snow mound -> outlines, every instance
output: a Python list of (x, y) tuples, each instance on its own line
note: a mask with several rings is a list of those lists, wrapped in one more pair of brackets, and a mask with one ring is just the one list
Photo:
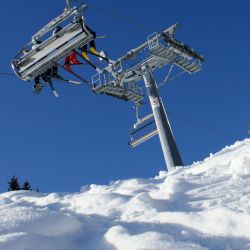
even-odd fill
[(156, 177), (149, 179), (140, 179), (120, 180), (113, 182), (106, 186), (92, 185), (82, 187), (81, 192), (74, 194), (44, 194), (23, 191), (0, 194), (0, 249), (7, 250), (103, 250), (203, 250), (207, 249), (244, 250), (250, 250), (250, 140), (246, 139), (222, 150), (216, 154), (209, 157), (203, 161), (184, 168), (176, 168), (167, 173), (163, 171)]

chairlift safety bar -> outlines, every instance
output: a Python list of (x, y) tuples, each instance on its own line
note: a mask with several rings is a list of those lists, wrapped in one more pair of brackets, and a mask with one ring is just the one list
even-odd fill
[(158, 130), (156, 129), (146, 134), (135, 140), (131, 140), (129, 143), (130, 147), (134, 148), (138, 146), (144, 142), (150, 139), (156, 135), (158, 134)]

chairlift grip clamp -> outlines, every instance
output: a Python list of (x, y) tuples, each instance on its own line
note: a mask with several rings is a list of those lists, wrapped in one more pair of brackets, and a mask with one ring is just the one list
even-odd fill
[(69, 10), (70, 8), (70, 0), (66, 0), (66, 8), (64, 9)]

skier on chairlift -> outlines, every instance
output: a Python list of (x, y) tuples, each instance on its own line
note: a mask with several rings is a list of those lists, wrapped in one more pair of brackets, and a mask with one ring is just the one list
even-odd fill
[[(96, 50), (96, 48), (95, 41), (93, 40), (92, 39), (89, 43), (90, 47), (89, 51), (98, 56), (101, 54)], [(82, 55), (85, 59), (89, 61), (89, 59), (87, 55), (88, 44), (84, 45), (81, 49), (82, 53)], [(93, 31), (89, 26), (85, 25), (85, 26), (89, 32), (93, 35), (94, 39), (96, 38), (96, 32)]]
[[(70, 70), (71, 65), (75, 65), (82, 64), (81, 62), (77, 60), (77, 57), (75, 52), (73, 52), (68, 56), (66, 57), (64, 65), (66, 69)], [(89, 43), (90, 47), (89, 51), (98, 56), (101, 54), (96, 50), (96, 48), (95, 41), (93, 40), (92, 39)], [(81, 50), (81, 53), (83, 57), (86, 61), (90, 61), (87, 54), (88, 44), (87, 44), (82, 47), (78, 49)], [(96, 32), (93, 31), (90, 27), (85, 24), (85, 28), (86, 28), (88, 32), (92, 34), (94, 39), (96, 38)], [(81, 22), (82, 17), (76, 16), (73, 19), (72, 23)]]

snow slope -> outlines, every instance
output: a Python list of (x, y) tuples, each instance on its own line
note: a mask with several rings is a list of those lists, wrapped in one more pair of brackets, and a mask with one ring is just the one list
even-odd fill
[(44, 194), (23, 191), (0, 194), (0, 250), (140, 250), (203, 250), (207, 249), (244, 250), (250, 249), (250, 140), (246, 139), (222, 150), (203, 161), (184, 168), (177, 168), (167, 173), (162, 171), (157, 177), (150, 179), (135, 179), (114, 181), (107, 186), (93, 185), (83, 187), (80, 193), (72, 194)]

